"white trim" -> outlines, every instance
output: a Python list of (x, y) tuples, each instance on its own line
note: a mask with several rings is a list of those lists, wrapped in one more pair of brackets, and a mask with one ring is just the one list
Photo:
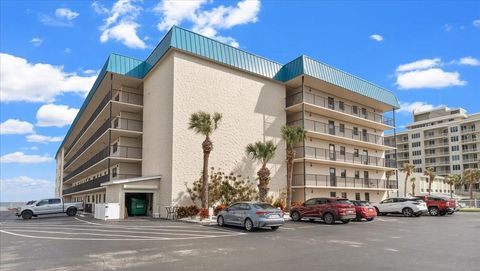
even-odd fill
[(162, 179), (162, 175), (157, 175), (155, 176), (141, 177), (126, 179), (117, 180), (104, 183), (101, 184), (101, 186), (106, 186), (118, 184), (122, 184), (138, 182), (152, 180), (157, 179), (161, 180)]

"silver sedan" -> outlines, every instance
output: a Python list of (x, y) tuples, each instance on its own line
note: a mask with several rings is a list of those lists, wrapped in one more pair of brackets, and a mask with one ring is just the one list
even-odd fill
[(283, 217), (283, 213), (280, 209), (276, 208), (269, 204), (260, 202), (236, 202), (231, 205), (217, 214), (217, 222), (219, 226), (229, 225), (242, 226), (248, 231), (254, 231), (256, 228), (269, 227), (273, 230), (277, 230), (281, 226), (285, 225), (285, 221)]

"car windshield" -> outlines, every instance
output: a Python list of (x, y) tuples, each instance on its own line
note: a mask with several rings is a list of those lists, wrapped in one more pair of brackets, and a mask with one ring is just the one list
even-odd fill
[(257, 209), (275, 209), (275, 207), (269, 204), (265, 203), (256, 203), (258, 204), (254, 204), (254, 207)]
[(25, 204), (27, 205), (30, 205), (35, 203), (37, 201), (31, 200), (33, 201), (29, 201)]
[(346, 204), (350, 205), (353, 203), (347, 199), (338, 199), (336, 200), (338, 204)]
[(365, 201), (355, 201), (352, 203), (356, 206), (369, 206), (369, 203)]

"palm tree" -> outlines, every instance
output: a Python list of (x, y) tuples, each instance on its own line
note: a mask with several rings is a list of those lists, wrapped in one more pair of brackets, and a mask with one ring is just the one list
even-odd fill
[(386, 179), (387, 183), (386, 187), (388, 188), (392, 187), (390, 185), (390, 181), (389, 181), (391, 177), (392, 176), (396, 173), (395, 172), (394, 170), (389, 170), (385, 172)]
[(415, 191), (416, 183), (415, 185), (416, 177), (412, 177), (410, 180), (411, 182), (412, 192), (412, 196), (415, 196)]
[(259, 194), (260, 201), (264, 202), (267, 196), (269, 188), (268, 187), (270, 179), (270, 171), (267, 167), (267, 163), (274, 157), (277, 146), (271, 141), (263, 142), (259, 141), (253, 144), (248, 144), (246, 147), (246, 152), (253, 160), (257, 160), (261, 163), (261, 167), (257, 173), (259, 182), (258, 184)]
[(406, 198), (407, 194), (407, 181), (412, 173), (414, 172), (415, 166), (409, 163), (404, 163), (400, 171), (405, 172), (406, 176), (405, 175), (404, 188), (404, 195)]
[(453, 188), (456, 184), (457, 185), (461, 184), (462, 178), (462, 176), (458, 174), (451, 174), (445, 177), (445, 183), (449, 185), (450, 189), (450, 195), (452, 199), (453, 197)]
[(429, 167), (427, 167), (424, 172), (424, 176), (428, 176), (429, 177), (428, 184), (428, 193), (430, 196), (431, 192), (431, 187), (433, 182), (436, 177), (436, 174), (433, 168)]
[(218, 128), (219, 121), (221, 120), (222, 116), (221, 114), (216, 112), (212, 115), (202, 111), (194, 113), (190, 116), (189, 129), (193, 130), (196, 133), (205, 136), (205, 139), (202, 144), (203, 154), (202, 186), (201, 197), (202, 208), (208, 208), (208, 168), (209, 156), (213, 148), (213, 144), (210, 138), (211, 134)]
[(281, 128), (282, 138), (285, 140), (287, 149), (287, 188), (286, 211), (289, 211), (291, 207), (292, 195), (292, 189), (293, 171), (294, 161), (296, 153), (294, 149), (294, 146), (305, 138), (305, 130), (301, 127), (294, 127), (285, 125)]
[(479, 169), (469, 168), (470, 169), (466, 169), (463, 174), (463, 179), (465, 184), (469, 185), (470, 199), (473, 199), (473, 185), (480, 182), (480, 171)]

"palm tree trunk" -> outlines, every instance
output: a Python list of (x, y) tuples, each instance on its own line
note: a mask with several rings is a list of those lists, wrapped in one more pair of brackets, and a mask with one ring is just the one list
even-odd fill
[(415, 187), (416, 187), (415, 183), (412, 183), (412, 196), (415, 196)]
[(404, 197), (408, 196), (407, 195), (407, 182), (409, 175), (408, 173), (405, 178), (404, 187)]
[(290, 211), (292, 202), (292, 191), (293, 171), (293, 160), (295, 155), (293, 150), (288, 150), (287, 155), (287, 193), (286, 212)]
[(203, 152), (204, 152), (203, 161), (202, 183), (201, 200), (202, 208), (208, 208), (208, 173), (209, 155), (213, 148), (213, 145), (209, 137), (207, 136), (205, 140), (202, 144)]
[(452, 186), (454, 185), (450, 185), (450, 195), (452, 199), (453, 197), (453, 193)]
[(257, 173), (259, 181), (258, 187), (259, 191), (259, 197), (261, 202), (265, 202), (268, 194), (268, 183), (270, 172), (267, 167), (263, 165), (262, 167)]
[(470, 183), (469, 186), (470, 199), (473, 199), (473, 183)]
[(429, 186), (428, 191), (428, 195), (431, 195), (431, 191), (432, 181), (430, 176), (428, 184), (429, 184), (428, 188)]

